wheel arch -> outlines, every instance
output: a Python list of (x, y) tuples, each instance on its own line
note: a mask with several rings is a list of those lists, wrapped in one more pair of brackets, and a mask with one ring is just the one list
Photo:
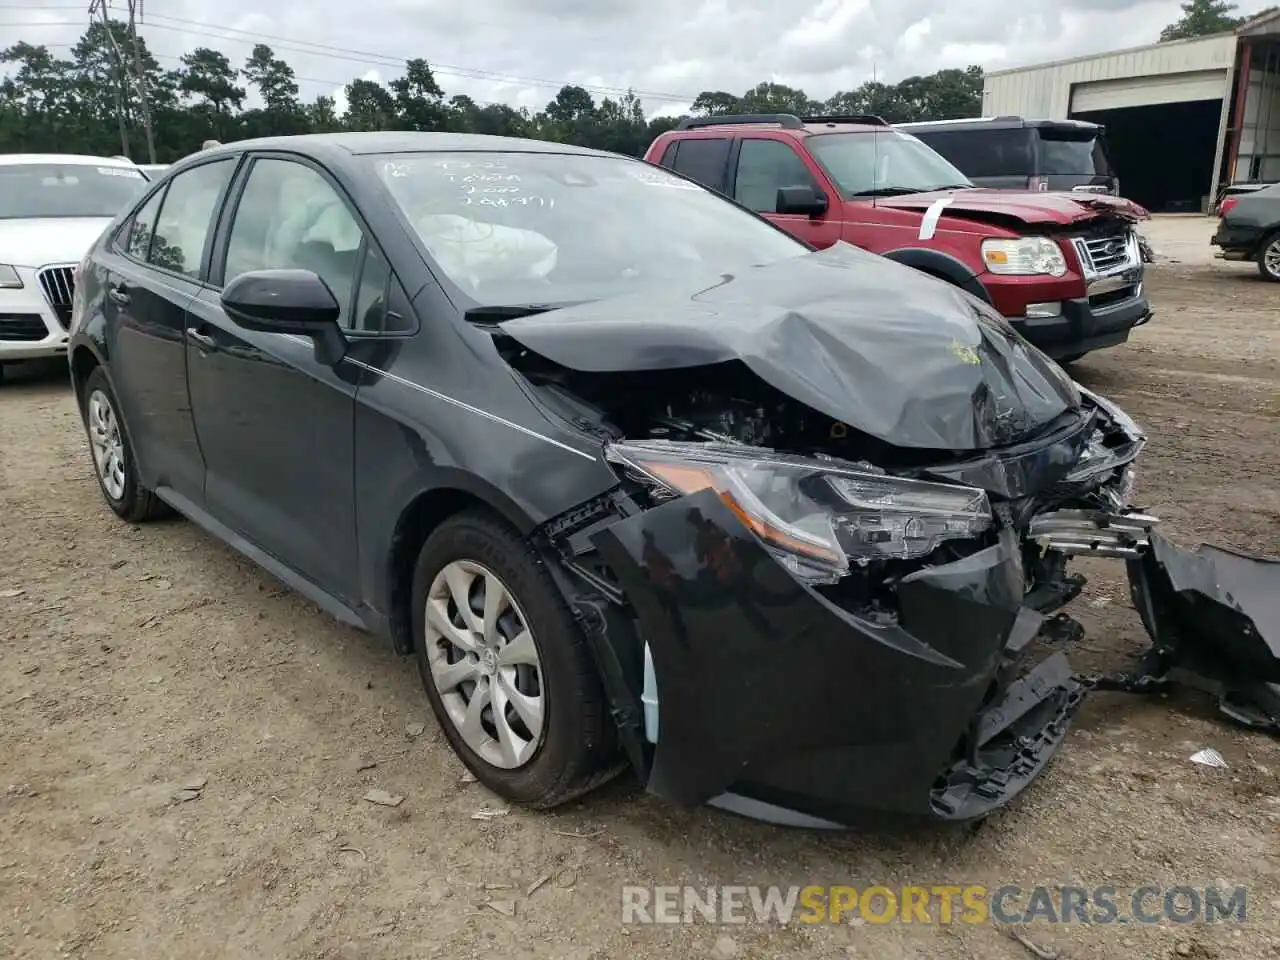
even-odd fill
[(992, 299), (976, 273), (959, 259), (936, 250), (916, 248), (901, 248), (882, 254), (888, 259), (916, 269), (957, 286), (988, 304), (992, 304)]
[(104, 372), (110, 383), (110, 374), (105, 372), (105, 366), (95, 351), (84, 343), (79, 343), (73, 349), (69, 358), (69, 363), (73, 388), (78, 404), (82, 406), (84, 401), (84, 387), (93, 370), (99, 367), (104, 367)]
[(504, 520), (521, 536), (528, 536), (538, 524), (514, 501), (478, 478), (460, 474), (449, 478), (448, 482), (418, 491), (405, 502), (394, 523), (385, 562), (386, 599), (390, 634), (395, 651), (405, 656), (414, 652), (410, 606), (414, 569), (419, 552), (431, 533), (451, 517), (469, 510), (485, 511)]

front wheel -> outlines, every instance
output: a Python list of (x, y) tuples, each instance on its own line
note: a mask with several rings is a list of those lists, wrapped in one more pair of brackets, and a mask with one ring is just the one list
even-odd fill
[(1258, 255), (1257, 262), (1260, 274), (1265, 279), (1272, 282), (1280, 282), (1280, 233), (1276, 233), (1266, 241), (1261, 251)]
[(508, 800), (538, 808), (555, 807), (596, 787), (619, 770), (616, 736), (587, 641), (537, 554), (503, 522), (487, 513), (467, 512), (446, 520), (429, 536), (417, 560), (413, 591), (413, 628), (419, 671), (435, 716), (455, 752), (481, 783)]
[(97, 480), (104, 497), (113, 511), (127, 521), (138, 522), (166, 515), (168, 509), (151, 491), (142, 486), (138, 476), (135, 457), (113, 392), (102, 368), (98, 366), (89, 376), (84, 385), (82, 414), (88, 437)]

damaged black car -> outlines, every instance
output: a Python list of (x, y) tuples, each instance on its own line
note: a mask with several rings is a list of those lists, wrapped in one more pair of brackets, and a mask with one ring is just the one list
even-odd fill
[[(1081, 388), (982, 303), (951, 285), (846, 245), (818, 253), (745, 209), (683, 178), (641, 162), (560, 144), (445, 134), (384, 133), (285, 138), (221, 145), (181, 161), (105, 233), (78, 270), (71, 342), (72, 376), (102, 494), (115, 513), (134, 523), (176, 509), (348, 624), (384, 635), (417, 662), (430, 703), (454, 751), (482, 782), (507, 799), (543, 808), (565, 802), (630, 767), (650, 791), (685, 805), (709, 804), (782, 823), (840, 827), (869, 809), (964, 821), (1000, 808), (1035, 778), (1056, 752), (1091, 681), (1074, 675), (1063, 648), (1080, 630), (1061, 610), (1083, 587), (1068, 561), (1085, 553), (1166, 572), (1151, 546), (1153, 518), (1129, 504), (1143, 432), (1117, 407)], [(1175, 601), (1160, 593), (1150, 605), (1156, 619)]]

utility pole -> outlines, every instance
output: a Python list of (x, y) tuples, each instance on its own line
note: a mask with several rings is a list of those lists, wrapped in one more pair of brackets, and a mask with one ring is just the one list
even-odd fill
[(143, 0), (128, 0), (128, 30), (132, 46), (134, 77), (139, 99), (150, 164), (157, 163), (153, 134), (148, 85), (142, 62), (140, 44), (137, 31), (137, 22), (143, 17)]
[(115, 86), (114, 94), (117, 119), (121, 141), (123, 156), (130, 156), (130, 150), (123, 92), (126, 86), (129, 72), (122, 53), (116, 41), (112, 30), (108, 6), (109, 0), (90, 0), (89, 11), (91, 24), (96, 15), (100, 14), (104, 31), (112, 49), (117, 69), (117, 78), (118, 82)]

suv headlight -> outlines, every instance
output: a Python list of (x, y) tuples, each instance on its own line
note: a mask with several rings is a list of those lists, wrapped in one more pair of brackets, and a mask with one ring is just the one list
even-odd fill
[(24, 285), (14, 266), (9, 265), (0, 265), (0, 289), (22, 289)]
[(671, 497), (712, 488), (738, 519), (754, 533), (783, 565), (801, 578), (814, 583), (832, 583), (849, 573), (851, 562), (862, 564), (874, 559), (904, 559), (927, 556), (945, 540), (973, 537), (991, 528), (993, 521), (986, 493), (976, 488), (897, 478), (860, 465), (786, 455), (763, 448), (727, 444), (639, 441), (608, 445), (606, 457), (631, 469), (637, 478)]
[(1024, 276), (1044, 275), (1061, 278), (1067, 271), (1067, 263), (1060, 247), (1056, 242), (1046, 237), (1022, 237), (1010, 239), (987, 239), (981, 243), (982, 260), (990, 272), (1001, 275)]

